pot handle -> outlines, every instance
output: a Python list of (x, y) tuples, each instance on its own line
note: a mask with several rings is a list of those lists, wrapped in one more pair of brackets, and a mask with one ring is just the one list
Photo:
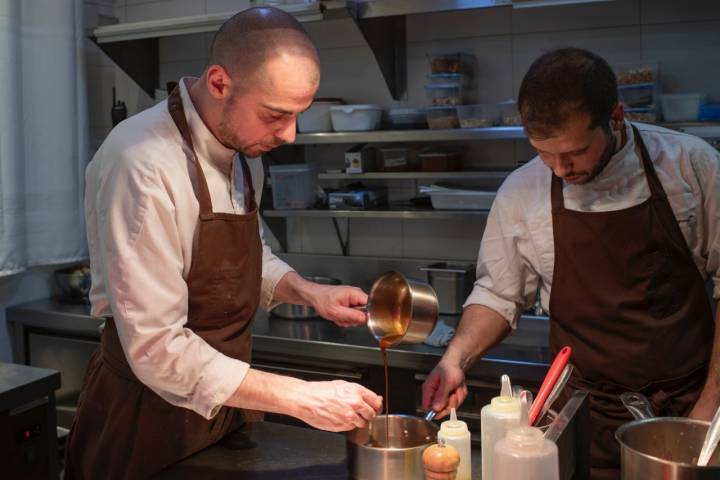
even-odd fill
[(633, 416), (637, 420), (649, 419), (655, 417), (650, 402), (643, 394), (634, 392), (625, 392), (619, 396), (623, 404)]

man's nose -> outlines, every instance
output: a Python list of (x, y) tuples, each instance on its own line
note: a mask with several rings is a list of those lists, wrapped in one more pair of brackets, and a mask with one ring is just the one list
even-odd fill
[(566, 176), (572, 172), (572, 163), (566, 160), (561, 157), (555, 158), (554, 167), (554, 172), (558, 177), (562, 177)]
[(283, 141), (284, 143), (289, 144), (294, 143), (296, 136), (296, 122), (294, 118), (293, 118), (282, 128), (276, 133), (276, 137)]

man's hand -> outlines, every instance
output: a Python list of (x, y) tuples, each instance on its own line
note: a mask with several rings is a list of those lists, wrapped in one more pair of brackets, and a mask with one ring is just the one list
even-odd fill
[(688, 416), (689, 418), (706, 421), (712, 421), (717, 409), (720, 404), (720, 397), (717, 393), (711, 394), (706, 393), (707, 387), (705, 388)]
[(312, 296), (312, 305), (321, 317), (329, 320), (342, 327), (351, 327), (363, 325), (368, 321), (365, 312), (352, 307), (366, 306), (368, 299), (368, 295), (360, 288), (348, 286), (332, 286), (316, 284)]
[(382, 405), (382, 397), (358, 384), (338, 380), (333, 381), (305, 382), (298, 400), (298, 407), (294, 415), (315, 428), (335, 432), (351, 430), (355, 428), (364, 428), (380, 412)]
[(432, 371), (424, 382), (422, 389), (423, 397), (422, 401), (423, 409), (426, 411), (431, 408), (437, 413), (436, 418), (440, 419), (448, 414), (451, 408), (457, 408), (462, 404), (468, 393), (467, 387), (465, 383), (465, 376), (463, 371), (458, 364), (450, 361), (443, 359)]

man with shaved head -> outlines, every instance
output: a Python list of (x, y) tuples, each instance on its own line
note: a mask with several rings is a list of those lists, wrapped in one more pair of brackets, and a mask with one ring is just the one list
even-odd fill
[(368, 296), (357, 287), (325, 286), (307, 281), (276, 257), (264, 243), (257, 210), (263, 181), (261, 154), (295, 140), (295, 117), (310, 106), (320, 81), (318, 54), (300, 24), (291, 16), (274, 8), (253, 8), (235, 15), (223, 25), (214, 38), (208, 67), (200, 78), (182, 78), (167, 100), (120, 123), (109, 135), (87, 168), (86, 216), (93, 284), (90, 295), (93, 316), (105, 319), (101, 344), (89, 364), (66, 449), (65, 479), (145, 478), (212, 444), (250, 418), (249, 412), (262, 411), (291, 415), (317, 428), (336, 432), (365, 426), (381, 408), (382, 398), (359, 385), (342, 381), (310, 382), (250, 369), (251, 325), (258, 306), (268, 310), (281, 302), (311, 305), (320, 315), (343, 327), (364, 324), (366, 315), (352, 307), (366, 305)]

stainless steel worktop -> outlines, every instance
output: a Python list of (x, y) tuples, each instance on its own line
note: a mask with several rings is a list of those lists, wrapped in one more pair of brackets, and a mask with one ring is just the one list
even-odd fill
[[(365, 327), (344, 329), (322, 319), (300, 320), (289, 320), (276, 317), (260, 311), (253, 326), (254, 355), (263, 357), (274, 356), (285, 359), (299, 358), (377, 366), (382, 365), (378, 346)], [(468, 371), (469, 377), (486, 378), (497, 378), (504, 372), (522, 381), (541, 382), (550, 361), (547, 343), (548, 321), (542, 317), (527, 316), (522, 318), (519, 329), (494, 348)], [(27, 328), (95, 339), (99, 339), (100, 320), (90, 317), (88, 305), (69, 305), (46, 299), (7, 308), (10, 329)], [(432, 369), (442, 356), (444, 349), (421, 344), (417, 345), (403, 345), (389, 349), (389, 363), (395, 368), (404, 368), (426, 373)], [(443, 316), (442, 320), (453, 326), (457, 321), (457, 317)], [(16, 356), (23, 346), (15, 344)]]

